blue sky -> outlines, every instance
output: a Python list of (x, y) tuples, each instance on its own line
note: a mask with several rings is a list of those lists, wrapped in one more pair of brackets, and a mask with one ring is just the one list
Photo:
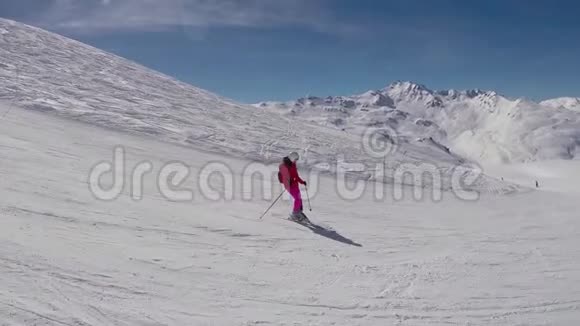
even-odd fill
[(0, 17), (10, 18), (54, 31), (128, 58), (197, 86), (243, 102), (257, 102), (263, 100), (287, 100), (309, 95), (347, 95), (384, 87), (394, 80), (411, 80), (435, 89), (492, 89), (510, 97), (524, 97), (535, 100), (563, 96), (580, 96), (580, 1), (513, 0), (461, 1), (437, 0), (396, 1), (344, 0), (97, 0), (0, 0)]

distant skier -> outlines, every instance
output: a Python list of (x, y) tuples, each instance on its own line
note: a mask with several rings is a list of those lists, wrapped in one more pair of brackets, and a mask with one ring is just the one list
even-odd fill
[(535, 182), (536, 188), (539, 188), (539, 182), (536, 180)]
[(293, 219), (301, 221), (307, 218), (303, 211), (303, 206), (299, 184), (307, 185), (306, 181), (301, 179), (298, 173), (296, 163), (299, 159), (299, 154), (295, 152), (291, 152), (288, 156), (283, 158), (283, 162), (280, 164), (278, 176), (280, 181), (293, 198), (294, 202), (292, 214), (289, 216)]

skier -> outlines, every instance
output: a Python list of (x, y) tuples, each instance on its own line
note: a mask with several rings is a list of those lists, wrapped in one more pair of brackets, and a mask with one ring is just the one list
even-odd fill
[(299, 184), (307, 185), (306, 181), (301, 179), (298, 173), (296, 163), (299, 159), (299, 154), (295, 152), (291, 152), (288, 156), (283, 158), (283, 162), (280, 164), (278, 173), (279, 181), (284, 184), (285, 189), (290, 193), (294, 200), (294, 204), (292, 213), (289, 218), (300, 221), (307, 219), (306, 215), (303, 212), (303, 208), (301, 194)]

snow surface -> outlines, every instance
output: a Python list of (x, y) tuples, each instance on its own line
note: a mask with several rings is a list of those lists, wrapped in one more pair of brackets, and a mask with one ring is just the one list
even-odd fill
[[(441, 201), (414, 200), (408, 187), (402, 200), (394, 200), (393, 184), (366, 181), (366, 192), (355, 201), (340, 197), (333, 175), (309, 178), (313, 211), (307, 213), (321, 228), (312, 230), (284, 219), (291, 207), (287, 200), (278, 203), (261, 221), (259, 217), (272, 201), (255, 189), (261, 182), (241, 172), (255, 160), (275, 162), (291, 149), (301, 148), (311, 166), (342, 154), (352, 161), (373, 163), (377, 160), (364, 155), (358, 134), (301, 122), (264, 109), (241, 105), (179, 82), (138, 65), (71, 40), (15, 22), (0, 20), (0, 167), (0, 325), (172, 325), (575, 325), (580, 318), (580, 227), (577, 182), (580, 160), (553, 161), (484, 168), (490, 176), (483, 176), (475, 186), (483, 193), (477, 201), (462, 201), (446, 191)], [(145, 175), (143, 199), (133, 200), (129, 182), (116, 200), (100, 201), (89, 191), (89, 171), (98, 163), (110, 160), (117, 145), (126, 149), (126, 178), (137, 163), (150, 162), (154, 171)], [(388, 164), (427, 162), (449, 171), (462, 160), (434, 134), (405, 134), (401, 128), (399, 150), (388, 157)], [(411, 109), (399, 110), (401, 97), (430, 102), (430, 91), (421, 85), (402, 83), (395, 85), (388, 99), (376, 93), (365, 96), (370, 111), (373, 102), (385, 107), (375, 113), (395, 119), (418, 114)], [(172, 202), (162, 195), (156, 181), (162, 166), (179, 160), (191, 168), (186, 182), (176, 187), (193, 190), (193, 200)], [(233, 199), (210, 200), (197, 182), (209, 163), (226, 163), (234, 180)], [(494, 99), (494, 94), (479, 91), (451, 92), (444, 96)], [(281, 188), (275, 180), (266, 180), (265, 193), (276, 195)], [(576, 117), (571, 110), (555, 109), (554, 119)], [(218, 179), (210, 183), (220, 193), (228, 189)], [(375, 190), (384, 185), (387, 197), (377, 200)], [(520, 191), (532, 188), (536, 179), (542, 185), (538, 191)], [(435, 120), (423, 118), (418, 124), (428, 126)], [(530, 105), (542, 117), (544, 109)], [(255, 180), (251, 191), (242, 186)], [(433, 131), (449, 133), (436, 125)]]
[(580, 145), (580, 99), (565, 98), (550, 100), (538, 103), (521, 99), (509, 99), (492, 91), (473, 90), (459, 91), (454, 90), (434, 91), (423, 85), (407, 82), (396, 82), (383, 89), (367, 92), (360, 95), (319, 98), (313, 96), (289, 102), (261, 102), (255, 106), (279, 112), (286, 116), (292, 116), (357, 134), (369, 126), (385, 126), (394, 130), (401, 136), (413, 138), (431, 138), (436, 142), (450, 149), (454, 154), (471, 159), (481, 164), (500, 163), (511, 163), (555, 159), (572, 159), (578, 156), (578, 149)]
[[(580, 316), (580, 229), (577, 195), (547, 191), (538, 191), (509, 196), (483, 196), (478, 202), (464, 202), (448, 196), (441, 202), (386, 199), (378, 203), (368, 191), (360, 200), (344, 201), (333, 190), (333, 178), (322, 178), (318, 195), (312, 199), (311, 220), (336, 231), (316, 233), (284, 219), (291, 205), (281, 201), (261, 222), (258, 218), (270, 201), (240, 199), (241, 191), (236, 189), (234, 201), (215, 201), (204, 199), (194, 182), (203, 164), (218, 160), (231, 166), (238, 181), (241, 169), (249, 162), (202, 152), (141, 137), (122, 134), (23, 110), (14, 110), (1, 121), (0, 152), (0, 174), (2, 178), (0, 216), (0, 319), (4, 325), (425, 325), (575, 325)], [(154, 183), (156, 172), (145, 177), (144, 199), (136, 202), (129, 197), (128, 189), (116, 200), (108, 202), (95, 199), (87, 189), (88, 170), (97, 162), (111, 159), (113, 147), (120, 143), (127, 148), (128, 167), (148, 159), (157, 170), (162, 164), (175, 160), (187, 162), (193, 173), (182, 187), (194, 189), (195, 199), (190, 202), (173, 202), (162, 198)]]

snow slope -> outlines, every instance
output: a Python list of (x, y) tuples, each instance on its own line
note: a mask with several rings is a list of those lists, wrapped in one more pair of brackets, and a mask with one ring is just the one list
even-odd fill
[[(57, 115), (112, 129), (144, 135), (216, 153), (234, 155), (264, 162), (275, 162), (292, 150), (300, 150), (309, 167), (327, 169), (333, 172), (344, 169), (351, 176), (388, 182), (414, 182), (406, 180), (395, 180), (396, 170), (403, 162), (417, 165), (425, 163), (435, 168), (443, 177), (442, 189), (452, 188), (452, 175), (465, 160), (428, 142), (410, 142), (402, 138), (397, 140), (396, 150), (389, 154), (387, 167), (377, 172), (376, 165), (385, 161), (384, 157), (372, 157), (362, 145), (361, 136), (281, 117), (277, 113), (240, 104), (178, 81), (126, 60), (64, 37), (43, 30), (0, 18), (0, 28), (6, 31), (0, 37), (0, 98), (9, 101), (13, 106)], [(503, 183), (483, 175), (471, 187), (474, 191), (506, 193), (520, 190), (515, 185)], [(466, 166), (465, 175), (476, 175), (475, 171)], [(355, 170), (346, 162), (363, 165)]]
[(506, 165), (491, 165), (485, 167), (486, 173), (502, 178), (503, 177), (507, 181), (512, 182), (530, 187), (535, 187), (535, 180), (540, 184), (538, 190), (555, 192), (569, 195), (574, 194), (580, 197), (580, 174), (578, 173), (580, 166), (579, 160), (551, 160), (549, 161), (544, 161)]
[(471, 90), (461, 91), (452, 90), (434, 91), (423, 85), (407, 82), (396, 82), (383, 89), (370, 91), (360, 95), (319, 98), (311, 97), (283, 103), (267, 102), (256, 104), (257, 107), (268, 108), (282, 113), (287, 116), (294, 116), (326, 126), (330, 126), (356, 134), (360, 133), (360, 129), (370, 126), (384, 126), (395, 130), (401, 135), (413, 138), (431, 138), (439, 144), (449, 148), (455, 155), (464, 156), (482, 164), (520, 162), (553, 159), (571, 159), (577, 156), (580, 143), (580, 112), (576, 109), (578, 104), (577, 99), (560, 99), (536, 103), (520, 99), (511, 100), (492, 91)]
[[(330, 137), (340, 139), (342, 135), (337, 133), (328, 135), (306, 126), (304, 131), (297, 131), (288, 120), (241, 105), (178, 81), (121, 58), (61, 36), (15, 22), (0, 19), (0, 28), (8, 31), (0, 36), (0, 82), (3, 86), (0, 90), (0, 98), (8, 99), (20, 107), (52, 113), (105, 127), (154, 136), (158, 138), (186, 144), (190, 143), (208, 150), (228, 152), (255, 158), (262, 154), (279, 154), (293, 148), (304, 148), (313, 144), (322, 148), (331, 148)], [(272, 146), (272, 139), (280, 140), (284, 145)]]
[[(511, 196), (485, 196), (476, 202), (464, 202), (448, 196), (443, 202), (393, 200), (391, 193), (379, 203), (368, 190), (359, 200), (346, 201), (336, 194), (331, 178), (321, 178), (311, 215), (313, 222), (333, 228), (335, 232), (314, 232), (283, 219), (289, 210), (289, 202), (281, 202), (261, 221), (257, 219), (270, 201), (241, 199), (242, 191), (237, 187), (232, 201), (205, 199), (195, 182), (202, 166), (208, 162), (222, 161), (231, 167), (238, 187), (241, 183), (241, 171), (248, 162), (81, 124), (36, 112), (14, 110), (1, 121), (0, 148), (0, 220), (0, 319), (3, 325), (321, 325), (575, 325), (580, 316), (580, 230), (577, 195), (540, 191)], [(137, 202), (129, 197), (129, 185), (115, 201), (98, 201), (87, 189), (88, 170), (98, 162), (112, 159), (112, 148), (122, 143), (127, 150), (127, 168), (145, 160), (153, 164), (154, 172), (145, 176), (143, 199)], [(181, 187), (194, 190), (194, 201), (176, 202), (163, 198), (154, 182), (162, 164), (177, 160), (188, 163), (192, 173)]]

